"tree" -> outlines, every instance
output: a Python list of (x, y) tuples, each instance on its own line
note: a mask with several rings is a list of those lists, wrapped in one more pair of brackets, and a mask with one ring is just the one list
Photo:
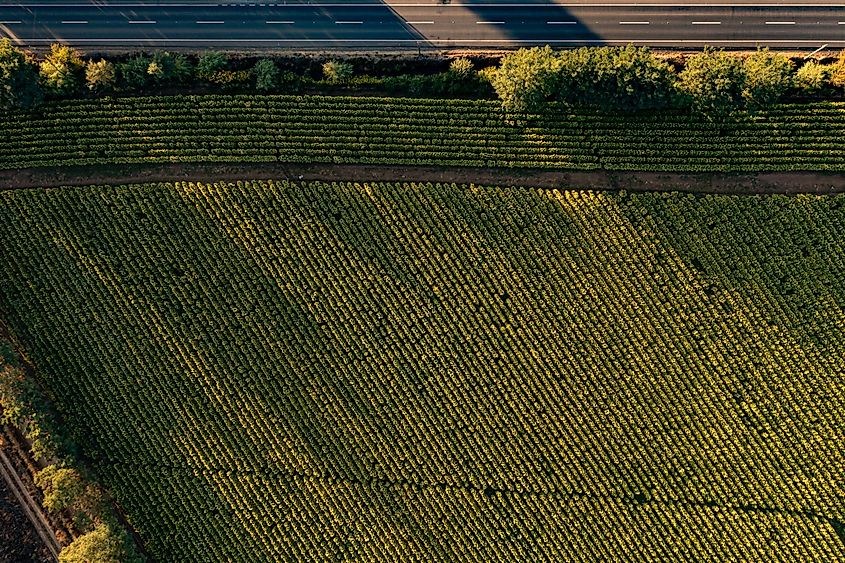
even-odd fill
[(814, 61), (808, 61), (801, 66), (797, 71), (795, 77), (795, 86), (807, 94), (813, 94), (818, 92), (826, 85), (828, 68)]
[(224, 70), (228, 65), (228, 59), (220, 52), (213, 51), (205, 54), (200, 57), (196, 68), (196, 76), (202, 79), (209, 80), (217, 73)]
[(65, 468), (60, 468), (54, 465), (49, 465), (40, 471), (35, 477), (35, 484), (44, 491), (43, 504), (50, 512), (55, 513), (77, 506), (85, 492), (86, 486), (80, 474), (73, 469)]
[(256, 82), (256, 89), (261, 92), (270, 92), (274, 91), (278, 88), (280, 73), (278, 68), (272, 60), (268, 59), (260, 59), (253, 68), (253, 72)]
[(166, 52), (157, 52), (153, 54), (147, 72), (153, 79), (153, 81), (160, 85), (168, 85), (181, 84), (187, 82), (190, 78), (193, 70), (191, 65), (187, 58), (183, 55)]
[(828, 69), (829, 80), (832, 85), (840, 88), (845, 87), (845, 51), (842, 51), (839, 56), (836, 62), (831, 65)]
[(53, 94), (59, 96), (67, 96), (78, 92), (81, 88), (84, 69), (84, 63), (79, 52), (70, 46), (52, 43), (50, 52), (40, 64), (40, 73), (41, 79), (46, 89)]
[(503, 108), (510, 112), (534, 112), (539, 111), (556, 90), (560, 61), (549, 46), (520, 49), (504, 56), (498, 69), (484, 73), (501, 100)]
[(86, 64), (85, 75), (88, 88), (92, 91), (101, 92), (109, 89), (114, 86), (116, 72), (114, 64), (108, 61), (102, 59), (96, 62), (90, 60)]
[(469, 59), (461, 57), (453, 60), (450, 64), (449, 72), (461, 78), (469, 78), (474, 72), (474, 68), (473, 64)]
[(690, 97), (695, 108), (714, 118), (723, 117), (731, 113), (741, 104), (744, 87), (744, 75), (741, 61), (736, 57), (708, 46), (704, 51), (687, 59), (685, 68), (680, 75), (679, 88)]
[(38, 81), (37, 66), (34, 62), (34, 58), (31, 54), (16, 47), (6, 38), (0, 40), (0, 109), (8, 110), (17, 107), (30, 107), (39, 103), (43, 96)]
[(77, 538), (59, 553), (59, 563), (122, 563), (132, 558), (130, 555), (131, 551), (127, 549), (128, 539), (125, 532), (118, 531), (113, 527), (103, 523), (98, 523), (91, 531)]
[(332, 83), (344, 83), (351, 79), (353, 75), (353, 68), (351, 64), (335, 60), (332, 60), (325, 63), (322, 67), (323, 74), (326, 80)]
[(597, 106), (610, 110), (632, 111), (668, 107), (675, 101), (677, 76), (669, 64), (653, 55), (649, 49), (630, 45), (625, 47), (584, 48), (563, 53), (559, 56), (561, 61), (556, 96), (560, 101), (577, 105)]
[(742, 66), (744, 74), (744, 87), (741, 95), (750, 106), (763, 106), (776, 103), (781, 97), (793, 84), (794, 65), (790, 59), (784, 55), (772, 52), (767, 48), (758, 50), (743, 61)]
[(152, 62), (152, 58), (142, 55), (137, 55), (124, 62), (116, 65), (118, 77), (117, 84), (119, 89), (125, 91), (141, 91), (151, 82), (152, 77), (149, 73), (149, 67)]

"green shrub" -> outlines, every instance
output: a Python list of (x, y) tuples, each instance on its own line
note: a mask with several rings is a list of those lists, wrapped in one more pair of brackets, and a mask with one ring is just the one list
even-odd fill
[(351, 64), (335, 60), (332, 60), (325, 63), (322, 67), (322, 71), (325, 79), (331, 83), (346, 83), (353, 77), (353, 68)]
[(828, 78), (828, 67), (817, 62), (813, 61), (808, 61), (799, 68), (796, 73), (794, 83), (795, 87), (807, 94), (814, 94), (820, 91), (827, 84)]
[(201, 56), (198, 61), (195, 71), (197, 77), (201, 79), (210, 80), (213, 76), (222, 71), (228, 66), (228, 59), (221, 52), (211, 51)]
[(11, 109), (17, 107), (30, 107), (36, 105), (42, 100), (43, 96), (39, 83), (38, 68), (33, 55), (14, 46), (6, 37), (0, 40), (0, 109)]
[(96, 62), (92, 61), (87, 61), (85, 70), (86, 82), (89, 90), (96, 92), (104, 92), (114, 87), (116, 72), (115, 65), (108, 61), (102, 59)]
[(78, 93), (81, 88), (85, 66), (80, 52), (67, 45), (53, 44), (49, 53), (40, 64), (40, 76), (45, 89), (50, 93), (57, 96), (68, 96)]
[(260, 59), (255, 65), (253, 69), (253, 74), (255, 78), (256, 88), (259, 92), (270, 92), (274, 91), (278, 88), (280, 73), (278, 68), (272, 60), (268, 59)]

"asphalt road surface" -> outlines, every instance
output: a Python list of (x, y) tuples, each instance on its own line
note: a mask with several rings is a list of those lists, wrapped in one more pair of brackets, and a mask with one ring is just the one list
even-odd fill
[(709, 45), (742, 48), (762, 46), (811, 50), (826, 44), (831, 48), (845, 48), (845, 5), (804, 2), (711, 4), (658, 0), (648, 3), (604, 3), (579, 0), (564, 3), (494, 0), (360, 1), (232, 3), (192, 1), (80, 1), (42, 0), (35, 2), (0, 2), (0, 35), (33, 47), (57, 41), (83, 46), (229, 47), (350, 48), (508, 47), (538, 45), (569, 46), (630, 43), (669, 48), (689, 48)]

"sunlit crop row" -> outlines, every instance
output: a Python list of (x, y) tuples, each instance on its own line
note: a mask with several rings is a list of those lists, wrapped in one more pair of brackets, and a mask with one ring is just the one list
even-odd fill
[(215, 184), (188, 183), (0, 192), (0, 306), (94, 470), (112, 492), (157, 561), (220, 561), (365, 559), (447, 561), (603, 560), (840, 560), (845, 550), (834, 524), (843, 520), (842, 412), (845, 408), (845, 197), (748, 197), (623, 194), (428, 184), (293, 183), (264, 181)]
[(12, 113), (0, 119), (0, 169), (91, 164), (154, 162), (246, 162), (339, 163), (516, 167), (560, 169), (587, 169), (679, 171), (845, 170), (845, 103), (788, 104), (751, 115), (741, 114), (725, 122), (712, 122), (701, 116), (665, 112), (631, 115), (610, 115), (555, 108), (548, 117), (507, 122), (494, 101), (308, 96), (183, 96), (171, 97), (76, 100), (50, 103), (31, 113)]

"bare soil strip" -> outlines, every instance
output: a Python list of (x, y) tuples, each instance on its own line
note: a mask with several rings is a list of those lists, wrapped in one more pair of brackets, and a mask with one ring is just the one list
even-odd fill
[(270, 178), (274, 179), (338, 181), (429, 182), (518, 186), (545, 188), (575, 188), (599, 190), (661, 191), (676, 191), (697, 193), (746, 194), (831, 194), (845, 192), (845, 174), (814, 172), (771, 172), (751, 174), (675, 173), (623, 171), (568, 171), (420, 166), (399, 166), (316, 164), (310, 165), (271, 163), (153, 163), (145, 164), (42, 168), (0, 171), (0, 189), (43, 188), (88, 185), (108, 185), (176, 181), (220, 181)]

